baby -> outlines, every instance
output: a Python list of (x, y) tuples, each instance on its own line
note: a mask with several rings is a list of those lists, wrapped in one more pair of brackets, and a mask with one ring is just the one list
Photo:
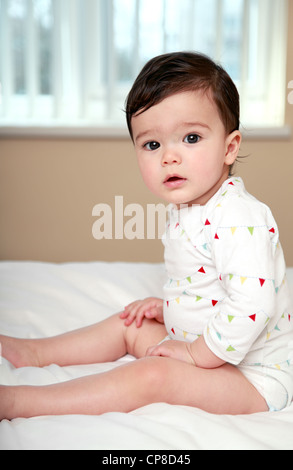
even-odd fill
[(239, 97), (236, 87), (224, 69), (205, 56), (193, 53), (172, 53), (154, 58), (141, 71), (128, 97), (126, 108), (127, 122), (137, 155), (139, 167), (146, 185), (153, 193), (173, 205), (164, 238), (166, 268), (169, 279), (164, 288), (164, 299), (149, 298), (132, 303), (123, 311), (95, 325), (52, 338), (29, 340), (0, 336), (3, 355), (16, 367), (30, 366), (43, 367), (54, 362), (60, 366), (113, 361), (129, 353), (138, 359), (108, 372), (45, 387), (0, 387), (0, 419), (55, 414), (100, 414), (113, 411), (127, 412), (151, 403), (158, 402), (196, 407), (216, 414), (244, 414), (280, 410), (291, 404), (293, 392), (293, 321), (283, 253), (280, 245), (277, 225), (269, 209), (246, 192), (242, 179), (232, 176), (232, 170), (239, 153), (241, 134), (239, 130)]

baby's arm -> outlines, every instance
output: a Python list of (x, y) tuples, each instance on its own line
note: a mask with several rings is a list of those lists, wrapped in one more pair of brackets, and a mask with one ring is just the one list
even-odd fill
[[(170, 357), (190, 363), (202, 368), (210, 369), (222, 366), (225, 362), (220, 359), (215, 355), (211, 351), (207, 346), (202, 336), (200, 339), (191, 344), (174, 340), (165, 342), (161, 344), (150, 347), (146, 354), (149, 356), (157, 356)], [(158, 298), (148, 298), (143, 300), (139, 300), (132, 303), (125, 307), (124, 311), (120, 314), (120, 318), (125, 320), (125, 325), (130, 326), (135, 320), (137, 328), (141, 328), (144, 318), (150, 319), (154, 319), (160, 323), (164, 324), (163, 313), (163, 300)]]
[(226, 363), (216, 356), (207, 346), (203, 337), (203, 336), (191, 344), (186, 342), (173, 340), (171, 341), (167, 341), (149, 348), (147, 352), (147, 356), (157, 356), (168, 357), (192, 364), (203, 369), (214, 369), (220, 367)]
[(132, 303), (125, 307), (124, 311), (120, 314), (120, 318), (125, 320), (125, 326), (130, 326), (135, 319), (137, 328), (141, 327), (144, 318), (150, 319), (154, 319), (160, 323), (164, 324), (163, 311), (163, 300), (158, 298), (151, 297), (144, 300), (139, 300)]
[(226, 362), (221, 359), (212, 352), (206, 344), (203, 335), (199, 339), (191, 344), (187, 345), (189, 349), (190, 354), (196, 366), (205, 369), (212, 369), (220, 367), (226, 363)]

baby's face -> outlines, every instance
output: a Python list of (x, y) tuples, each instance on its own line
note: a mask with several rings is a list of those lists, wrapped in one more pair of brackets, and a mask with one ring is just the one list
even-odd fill
[(139, 115), (132, 117), (133, 137), (140, 170), (147, 186), (153, 193), (169, 203), (180, 204), (199, 204), (203, 205), (216, 193), (228, 176), (229, 172), (229, 165), (233, 164), (237, 157), (241, 140), (241, 134), (237, 131), (227, 136), (216, 106), (212, 99), (208, 95), (201, 92), (183, 92), (171, 96)]

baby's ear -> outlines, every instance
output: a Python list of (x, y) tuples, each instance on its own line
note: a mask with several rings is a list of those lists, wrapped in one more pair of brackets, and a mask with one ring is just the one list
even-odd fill
[(234, 164), (238, 156), (241, 143), (242, 139), (242, 135), (240, 131), (236, 130), (230, 134), (229, 135), (226, 140), (226, 148), (225, 161), (226, 165), (230, 166)]

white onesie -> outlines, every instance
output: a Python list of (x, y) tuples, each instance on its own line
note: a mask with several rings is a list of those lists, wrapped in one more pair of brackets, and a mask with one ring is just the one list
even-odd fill
[(278, 228), (269, 208), (247, 193), (241, 178), (234, 177), (227, 180), (220, 189), (205, 206), (195, 206), (178, 209), (174, 206), (171, 210), (167, 230), (164, 236), (166, 270), (169, 279), (164, 288), (164, 317), (167, 330), (171, 339), (193, 342), (202, 335), (211, 351), (221, 359), (238, 367), (267, 401), (270, 410), (279, 410), (291, 404), (293, 392), (293, 313), (288, 285), (286, 278), (286, 268), (282, 249), (279, 240)]

